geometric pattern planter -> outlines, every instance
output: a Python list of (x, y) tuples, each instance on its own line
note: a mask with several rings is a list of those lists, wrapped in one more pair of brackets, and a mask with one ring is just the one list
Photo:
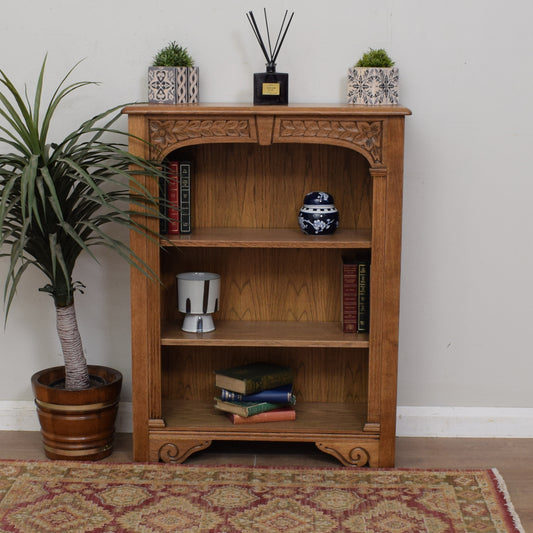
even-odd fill
[(399, 69), (395, 67), (386, 68), (366, 67), (355, 67), (348, 70), (348, 103), (352, 104), (369, 105), (393, 105), (399, 103)]
[(148, 99), (149, 103), (171, 104), (198, 103), (199, 99), (199, 67), (166, 67), (150, 66), (148, 69)]
[(174, 67), (148, 67), (148, 97), (149, 103), (153, 103), (172, 104), (176, 103), (176, 87), (175, 85), (176, 71)]
[(188, 67), (187, 72), (188, 77), (187, 82), (187, 103), (199, 103), (199, 67)]

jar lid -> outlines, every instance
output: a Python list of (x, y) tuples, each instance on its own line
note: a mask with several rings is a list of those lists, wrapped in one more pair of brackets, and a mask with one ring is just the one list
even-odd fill
[(334, 205), (334, 199), (329, 193), (320, 191), (315, 191), (309, 193), (305, 195), (304, 200), (304, 205)]

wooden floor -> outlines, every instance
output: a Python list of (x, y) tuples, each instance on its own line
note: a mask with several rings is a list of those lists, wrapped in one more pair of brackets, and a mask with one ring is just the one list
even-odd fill
[[(408, 468), (497, 468), (507, 484), (515, 509), (519, 515), (525, 531), (533, 533), (533, 439), (398, 438), (396, 466)], [(226, 443), (220, 442), (201, 452), (190, 457), (186, 464), (232, 464), (266, 466), (336, 466), (342, 468), (339, 462), (332, 457), (319, 451), (313, 444), (285, 443)], [(43, 452), (39, 432), (0, 431), (0, 459), (46, 459)], [(112, 462), (132, 462), (131, 446), (132, 442), (130, 434), (119, 434), (117, 438), (114, 453), (106, 460)]]

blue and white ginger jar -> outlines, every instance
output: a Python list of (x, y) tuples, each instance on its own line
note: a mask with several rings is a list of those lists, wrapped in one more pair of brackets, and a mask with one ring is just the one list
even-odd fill
[(334, 201), (332, 196), (326, 192), (316, 191), (305, 195), (304, 200), (304, 204), (299, 213), (298, 220), (299, 225), (303, 232), (309, 235), (328, 235), (335, 232), (339, 223), (339, 214), (337, 209), (334, 205)]

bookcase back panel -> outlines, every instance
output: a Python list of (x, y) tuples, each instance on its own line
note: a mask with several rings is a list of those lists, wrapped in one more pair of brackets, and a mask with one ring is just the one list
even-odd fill
[(372, 193), (368, 162), (358, 153), (350, 149), (328, 145), (284, 144), (261, 146), (250, 144), (207, 144), (176, 151), (172, 154), (172, 158), (192, 160), (191, 200), (193, 228), (223, 227), (270, 228), (298, 228), (297, 217), (305, 195), (312, 191), (325, 191), (332, 194), (340, 214), (340, 228), (371, 228)]
[(347, 251), (332, 249), (315, 250), (303, 249), (272, 249), (234, 248), (229, 255), (225, 249), (211, 248), (168, 249), (162, 256), (162, 277), (164, 284), (162, 291), (162, 310), (163, 320), (176, 320), (180, 317), (176, 304), (176, 274), (189, 271), (203, 271), (219, 273), (221, 277), (220, 309), (215, 315), (215, 320), (226, 320), (315, 321), (340, 322), (341, 266), (341, 255)]
[(297, 402), (317, 402), (366, 403), (368, 391), (368, 351), (364, 349), (324, 349), (278, 348), (274, 350), (266, 348), (208, 347), (185, 348), (179, 347), (164, 347), (162, 361), (162, 400), (185, 400), (210, 401), (216, 394), (214, 371), (255, 361), (266, 361), (290, 367), (295, 370), (294, 392), (297, 397)]

